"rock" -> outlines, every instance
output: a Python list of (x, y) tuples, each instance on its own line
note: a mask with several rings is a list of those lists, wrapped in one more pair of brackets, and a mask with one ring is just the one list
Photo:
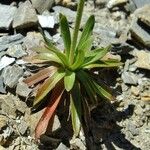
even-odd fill
[(54, 11), (54, 15), (52, 15), (56, 17), (55, 20), (56, 23), (59, 23), (59, 14), (61, 13), (66, 16), (67, 16), (68, 21), (70, 22), (74, 22), (76, 17), (76, 12), (71, 10), (71, 9), (60, 6), (56, 6), (52, 8)]
[(149, 17), (150, 11), (150, 2), (149, 5), (145, 5), (144, 7), (140, 8), (135, 11), (135, 14), (141, 22), (145, 23), (146, 25), (150, 27), (150, 15)]
[(60, 143), (56, 150), (69, 150), (68, 146), (67, 148), (63, 143)]
[(57, 115), (55, 115), (54, 119), (53, 128), (52, 126), (52, 131), (54, 131), (60, 128), (61, 126), (60, 122)]
[(138, 8), (140, 8), (144, 6), (145, 5), (146, 5), (150, 4), (150, 1), (148, 0), (142, 0), (144, 1), (138, 0), (132, 0), (135, 4), (137, 7)]
[(23, 120), (20, 120), (20, 122), (18, 126), (18, 129), (22, 136), (23, 135), (26, 133), (26, 132), (28, 128), (28, 127), (27, 123)]
[(14, 62), (16, 60), (14, 58), (6, 57), (8, 56), (3, 56), (0, 60), (0, 70), (1, 70)]
[(138, 96), (140, 92), (139, 88), (135, 86), (131, 86), (131, 92), (136, 96)]
[(150, 47), (150, 35), (147, 31), (142, 28), (144, 27), (142, 27), (138, 24), (136, 20), (134, 20), (132, 24), (130, 29), (131, 35), (134, 39), (135, 37), (135, 40), (137, 40), (143, 44), (144, 45), (148, 47)]
[(6, 36), (0, 37), (0, 52), (7, 49), (9, 46), (22, 43), (23, 41), (24, 36), (20, 34), (15, 34), (17, 35)]
[(74, 140), (73, 138), (70, 142), (71, 145), (73, 149), (76, 148), (74, 149), (86, 150), (86, 148), (82, 141), (80, 140), (82, 139), (76, 138)]
[(15, 105), (16, 110), (17, 110), (23, 114), (25, 113), (28, 107), (27, 107), (26, 103), (22, 101), (18, 98), (15, 97), (14, 99)]
[(5, 5), (1, 5), (0, 3), (0, 16), (1, 14), (0, 21), (0, 29), (9, 29), (11, 26), (15, 12), (16, 12), (17, 8), (13, 6)]
[(3, 79), (0, 75), (0, 93), (1, 93), (5, 94), (6, 92), (6, 90), (4, 86)]
[(32, 89), (29, 88), (28, 85), (27, 86), (24, 82), (20, 81), (19, 81), (18, 85), (17, 83), (16, 94), (18, 94), (20, 96), (24, 97), (28, 97), (32, 90)]
[(23, 3), (21, 3), (14, 17), (13, 26), (13, 28), (19, 29), (31, 27), (37, 25), (38, 18), (37, 17), (35, 9), (33, 7), (29, 1), (28, 0)]
[(100, 7), (100, 8), (104, 8), (109, 1), (110, 0), (94, 0), (94, 5)]
[(147, 69), (145, 70), (150, 70), (150, 53), (143, 50), (139, 51), (138, 50), (134, 50), (133, 53), (134, 56), (137, 57), (137, 60), (134, 65), (138, 68)]
[(143, 113), (143, 108), (142, 110), (141, 106), (137, 105), (135, 111), (134, 111), (136, 115), (141, 115), (142, 117)]
[(100, 37), (106, 37), (115, 38), (117, 33), (116, 32), (115, 30), (111, 28), (106, 28), (105, 26), (105, 28), (100, 26), (97, 24), (96, 24), (94, 29), (93, 32), (97, 34), (99, 34)]
[(0, 150), (7, 150), (2, 146), (0, 145)]
[(109, 2), (107, 4), (107, 8), (111, 9), (111, 8), (122, 5), (126, 4), (128, 1), (129, 0), (109, 0)]
[(138, 81), (138, 77), (134, 74), (130, 72), (123, 72), (121, 76), (122, 79), (125, 84), (137, 85)]
[(23, 71), (22, 67), (20, 67), (17, 65), (12, 65), (14, 66), (9, 66), (3, 70), (2, 75), (3, 76), (5, 85), (11, 88), (15, 87), (17, 84), (20, 77), (22, 77), (24, 71)]
[(11, 99), (10, 95), (3, 95), (5, 96), (0, 96), (0, 106), (1, 114), (4, 114), (10, 117), (14, 117), (12, 118), (16, 117), (16, 110), (15, 106), (14, 101), (15, 100)]
[(28, 32), (26, 37), (25, 37), (23, 45), (27, 48), (26, 49), (27, 52), (30, 56), (31, 51), (33, 54), (33, 50), (35, 47), (35, 49), (40, 46), (42, 45), (40, 44), (44, 43), (41, 41), (45, 41), (44, 40), (41, 34), (40, 33), (32, 32)]
[(39, 121), (39, 120), (43, 113), (43, 110), (40, 111), (31, 115), (31, 110), (30, 109), (26, 109), (26, 112), (24, 118), (25, 122), (27, 123), (29, 127), (31, 137), (32, 135), (33, 137), (35, 133), (35, 129), (37, 125), (37, 124)]
[(135, 125), (130, 122), (129, 122), (127, 126), (127, 128), (131, 133), (134, 137), (135, 136), (139, 135), (139, 131), (136, 127)]
[(6, 53), (7, 54), (12, 57), (19, 58), (25, 56), (27, 54), (23, 48), (21, 44), (16, 44), (18, 45), (11, 45), (8, 49)]
[(13, 117), (13, 118), (17, 116), (17, 111), (21, 112), (23, 115), (27, 109), (27, 107), (26, 103), (20, 100), (20, 99), (13, 95), (9, 93), (6, 95), (0, 96), (0, 105), (1, 103), (0, 107), (1, 113), (4, 114), (8, 115), (9, 117)]
[(137, 9), (136, 5), (135, 4), (132, 0), (129, 0), (128, 2), (124, 7), (127, 12), (132, 13)]
[(50, 10), (51, 9), (53, 4), (54, 4), (54, 0), (31, 0), (33, 6), (38, 12), (38, 13), (42, 14), (45, 10)]
[(0, 132), (2, 128), (6, 126), (7, 126), (7, 125), (9, 118), (3, 115), (0, 115)]
[(54, 21), (54, 17), (52, 16), (50, 16), (38, 15), (38, 19), (41, 26), (41, 27), (46, 28), (53, 28), (55, 23)]

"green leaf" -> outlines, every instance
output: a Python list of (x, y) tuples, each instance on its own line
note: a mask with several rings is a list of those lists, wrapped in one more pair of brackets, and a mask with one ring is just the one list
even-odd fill
[(68, 58), (69, 58), (70, 51), (71, 41), (71, 37), (70, 33), (69, 26), (67, 19), (64, 15), (60, 14), (59, 19), (60, 17), (60, 25), (61, 33), (63, 40), (65, 48), (65, 52)]
[(105, 56), (108, 52), (110, 50), (111, 46), (107, 46), (109, 47), (97, 49), (92, 51), (88, 54), (90, 56), (86, 58), (88, 60), (85, 60), (85, 62), (84, 66), (88, 64), (90, 64), (99, 60)]
[(62, 53), (58, 48), (53, 45), (51, 40), (46, 37), (42, 30), (41, 29), (41, 34), (42, 34), (45, 41), (46, 45), (45, 47), (49, 50), (56, 54), (60, 59), (63, 63), (64, 65), (68, 66), (68, 60), (65, 54)]
[(99, 96), (108, 100), (113, 100), (114, 99), (111, 93), (110, 93), (104, 89), (104, 88), (94, 81), (93, 82), (94, 86), (95, 84), (95, 88), (94, 88), (96, 92)]
[(84, 72), (86, 71), (79, 70), (81, 71), (77, 72), (77, 76), (79, 80), (85, 89), (85, 90), (91, 101), (91, 103), (96, 103), (97, 102), (95, 97), (96, 95), (94, 94), (96, 94), (93, 88), (93, 87), (90, 76), (86, 73)]
[(70, 97), (70, 109), (72, 121), (72, 124), (75, 137), (78, 136), (81, 128), (81, 117), (82, 113), (81, 108), (81, 103), (82, 99), (81, 101), (82, 96), (80, 92), (80, 89), (78, 84), (77, 82), (71, 92)]
[(80, 49), (82, 45), (85, 41), (87, 41), (88, 38), (89, 40), (89, 36), (90, 38), (95, 22), (95, 18), (93, 14), (92, 16), (90, 16), (85, 25), (83, 31), (81, 35), (81, 37), (78, 44), (77, 49)]
[(83, 52), (84, 50), (85, 54), (90, 50), (91, 50), (92, 43), (93, 41), (93, 37), (89, 37), (86, 41), (84, 41), (82, 45), (78, 51), (82, 50)]
[(44, 46), (36, 46), (38, 47), (34, 47), (30, 49), (39, 53), (52, 53), (48, 50), (50, 49), (48, 49)]
[(56, 54), (52, 53), (54, 54), (50, 53), (39, 53), (41, 54), (37, 54), (37, 55), (33, 57), (41, 60), (45, 60), (51, 62), (55, 62), (61, 64), (62, 64), (61, 60), (59, 58)]
[(85, 55), (84, 51), (80, 50), (82, 51), (78, 51), (77, 54), (77, 56), (76, 56), (74, 64), (71, 66), (71, 69), (74, 70), (78, 69), (83, 63), (84, 61), (84, 53)]
[(118, 67), (124, 64), (122, 63), (117, 60), (118, 61), (107, 60), (105, 61), (98, 61), (95, 63), (85, 65), (83, 68), (87, 69), (98, 68), (103, 68), (106, 67), (104, 68), (114, 67)]
[(70, 71), (66, 71), (66, 74), (64, 78), (64, 83), (65, 89), (69, 92), (73, 87), (75, 80), (75, 73)]
[(49, 78), (42, 84), (37, 93), (34, 101), (33, 106), (35, 106), (37, 104), (50, 92), (61, 79), (65, 76), (65, 72), (60, 70), (57, 71)]

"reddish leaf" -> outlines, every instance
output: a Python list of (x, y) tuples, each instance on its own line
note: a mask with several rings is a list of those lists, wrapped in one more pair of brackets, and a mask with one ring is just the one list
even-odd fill
[(46, 68), (42, 70), (41, 70), (33, 75), (25, 79), (24, 82), (29, 86), (31, 86), (45, 79), (53, 74), (56, 70), (56, 68), (52, 66), (47, 68)]
[(35, 131), (35, 138), (38, 139), (39, 139), (42, 134), (45, 133), (45, 132), (50, 121), (54, 120), (53, 119), (54, 114), (57, 107), (61, 99), (62, 95), (64, 91), (64, 88), (62, 83), (60, 84), (59, 85), (60, 81), (54, 89), (53, 88), (52, 94), (50, 98), (50, 101), (47, 107), (46, 107), (44, 112), (37, 125)]

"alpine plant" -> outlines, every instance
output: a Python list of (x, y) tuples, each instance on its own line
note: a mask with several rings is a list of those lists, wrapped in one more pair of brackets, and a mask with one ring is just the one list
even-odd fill
[[(111, 46), (104, 48), (98, 48), (91, 50), (93, 40), (92, 33), (95, 21), (93, 14), (89, 17), (84, 27), (80, 36), (78, 34), (80, 30), (80, 26), (84, 5), (85, 0), (80, 0), (78, 5), (76, 18), (74, 30), (71, 36), (69, 25), (66, 17), (62, 14), (59, 15), (59, 23), (61, 35), (64, 45), (64, 49), (62, 50), (58, 49), (53, 43), (53, 42), (46, 37), (42, 31), (45, 44), (44, 48), (39, 51), (41, 52), (37, 54), (36, 58), (43, 60), (49, 64), (49, 67), (42, 70), (35, 75), (28, 77), (31, 79), (26, 79), (26, 82), (30, 80), (31, 85), (32, 84), (36, 83), (36, 79), (39, 81), (44, 79), (45, 80), (38, 90), (33, 103), (33, 108), (39, 107), (43, 102), (48, 93), (50, 93), (49, 101), (41, 118), (38, 123), (35, 131), (35, 135), (36, 139), (39, 139), (41, 135), (46, 131), (48, 124), (53, 122), (53, 119), (56, 112), (57, 107), (61, 101), (69, 101), (69, 108), (72, 125), (75, 137), (78, 136), (83, 122), (88, 119), (87, 112), (90, 112), (90, 107), (98, 104), (101, 99), (109, 100), (113, 100), (113, 96), (110, 91), (106, 90), (105, 86), (99, 83), (97, 79), (95, 74), (95, 70), (107, 67), (116, 67), (122, 65), (119, 61), (111, 59), (106, 60), (102, 58), (110, 51)], [(66, 105), (62, 107), (67, 107)]]

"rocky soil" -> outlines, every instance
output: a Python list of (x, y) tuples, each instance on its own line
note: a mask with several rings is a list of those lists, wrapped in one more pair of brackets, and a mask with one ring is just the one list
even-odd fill
[(22, 81), (27, 77), (39, 71), (44, 65), (34, 64), (31, 58), (36, 52), (32, 50), (40, 45), (43, 39), (37, 27), (41, 26), (47, 37), (53, 40), (62, 50), (63, 46), (59, 31), (58, 16), (60, 12), (66, 15), (72, 29), (74, 24), (77, 4), (78, 0), (43, 0), (26, 0), (20, 1), (16, 0), (6, 1), (0, 1), (0, 150), (47, 150), (70, 150), (68, 149), (82, 150), (86, 149), (85, 143), (93, 142), (86, 147), (91, 150), (150, 150), (150, 72), (150, 0), (87, 0), (82, 21), (83, 26), (89, 15), (94, 14), (96, 18), (96, 22), (93, 35), (95, 39), (93, 46), (98, 46), (105, 47), (112, 43), (112, 49), (107, 57), (118, 59), (122, 61), (124, 65), (117, 69), (104, 69), (99, 71), (100, 76), (113, 90), (117, 100), (112, 103), (103, 102), (91, 111), (93, 120), (90, 132), (87, 139), (81, 131), (79, 138), (71, 139), (70, 131), (67, 123), (63, 121), (65, 117), (61, 110), (58, 110), (58, 114), (55, 118), (53, 130), (54, 134), (46, 134), (42, 136), (40, 144), (37, 144), (34, 139), (34, 129), (41, 115), (42, 111), (31, 115), (31, 105), (38, 86), (29, 86)]

